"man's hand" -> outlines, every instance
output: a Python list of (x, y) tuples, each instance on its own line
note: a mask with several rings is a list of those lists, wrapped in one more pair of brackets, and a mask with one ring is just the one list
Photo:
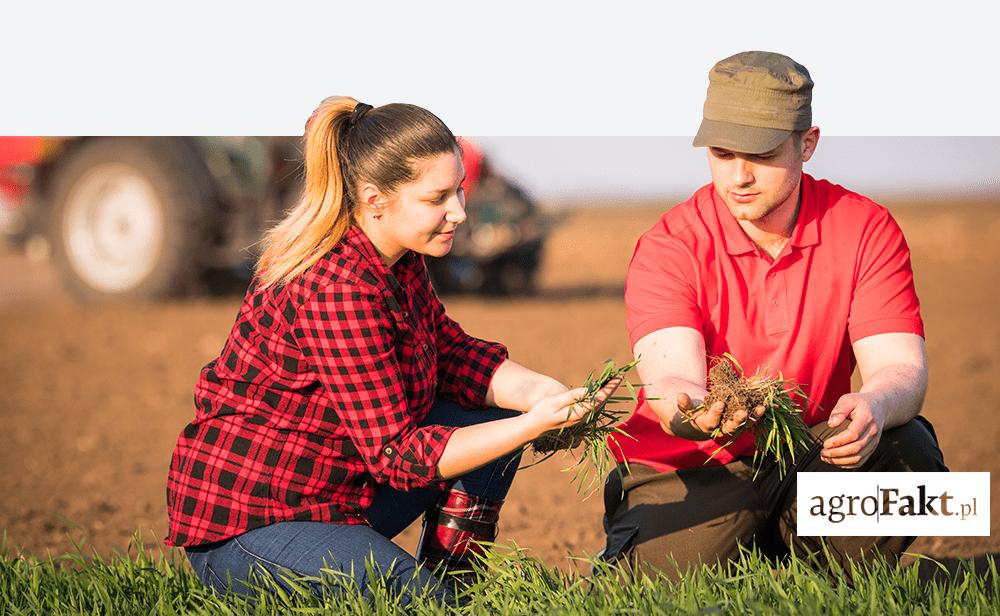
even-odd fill
[(722, 434), (734, 437), (738, 435), (758, 421), (765, 411), (765, 407), (761, 404), (755, 408), (752, 413), (748, 413), (746, 409), (737, 409), (731, 418), (724, 420), (722, 418), (726, 410), (724, 401), (717, 401), (709, 407), (694, 411), (695, 405), (688, 394), (682, 392), (677, 395), (677, 406), (679, 411), (686, 416), (690, 417), (689, 425), (706, 434), (710, 434), (721, 425)]
[(849, 426), (841, 432), (827, 439), (819, 458), (826, 463), (850, 469), (858, 468), (864, 464), (876, 449), (885, 425), (886, 415), (878, 406), (874, 404), (871, 397), (863, 393), (849, 393), (839, 399), (828, 420), (828, 426), (835, 429), (849, 419)]

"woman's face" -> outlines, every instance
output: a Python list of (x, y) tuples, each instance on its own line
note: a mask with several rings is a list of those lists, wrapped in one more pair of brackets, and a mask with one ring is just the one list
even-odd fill
[(416, 163), (418, 176), (416, 180), (403, 185), (392, 195), (385, 197), (386, 203), (379, 218), (370, 226), (375, 244), (391, 264), (395, 262), (407, 249), (421, 254), (438, 257), (446, 255), (452, 248), (456, 227), (465, 221), (465, 196), (461, 186), (466, 174), (457, 151), (438, 155)]

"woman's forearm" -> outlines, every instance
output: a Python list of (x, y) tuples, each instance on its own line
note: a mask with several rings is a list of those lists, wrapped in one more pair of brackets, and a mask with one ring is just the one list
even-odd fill
[(443, 479), (458, 477), (487, 463), (520, 448), (546, 431), (563, 428), (581, 422), (589, 413), (603, 405), (623, 381), (621, 376), (612, 380), (601, 390), (584, 400), (588, 393), (587, 389), (582, 387), (547, 395), (534, 402), (524, 414), (509, 418), (459, 428), (452, 433), (438, 462), (437, 475)]
[(508, 359), (501, 364), (495, 372), (486, 396), (486, 405), (526, 412), (539, 400), (544, 397), (564, 392), (568, 389), (555, 379), (539, 373)]
[(545, 429), (533, 415), (526, 414), (510, 418), (459, 428), (453, 432), (438, 462), (438, 474), (441, 479), (451, 479), (465, 474), (521, 447), (541, 434)]

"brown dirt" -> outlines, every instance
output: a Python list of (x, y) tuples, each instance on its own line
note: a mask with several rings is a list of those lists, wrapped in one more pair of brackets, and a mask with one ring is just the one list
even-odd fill
[[(149, 544), (158, 544), (165, 530), (164, 485), (169, 457), (177, 434), (192, 415), (192, 387), (200, 367), (219, 352), (240, 303), (237, 297), (95, 307), (77, 305), (59, 289), (49, 268), (9, 253), (0, 255), (0, 414), (4, 427), (0, 442), (0, 525), (10, 544), (39, 555), (72, 551), (75, 540), (106, 554), (124, 549), (137, 529)], [(892, 207), (912, 247), (917, 288), (926, 324), (932, 376), (924, 412), (934, 423), (951, 470), (993, 472), (993, 503), (1000, 483), (1000, 412), (1000, 386), (994, 375), (1000, 372), (1000, 329), (995, 308), (1000, 298), (1000, 206), (982, 203)], [(505, 341), (515, 359), (570, 384), (579, 384), (603, 359), (630, 360), (624, 326), (623, 277), (636, 237), (659, 217), (658, 209), (617, 207), (578, 211), (568, 216), (547, 245), (539, 296), (512, 300), (471, 297), (445, 298), (451, 314), (475, 335)], [(515, 541), (549, 563), (568, 567), (567, 555), (591, 555), (603, 546), (600, 496), (582, 502), (562, 469), (569, 461), (558, 457), (524, 472), (515, 483), (503, 516), (500, 541)], [(911, 549), (938, 557), (1000, 553), (1000, 535), (985, 538), (921, 538)], [(416, 541), (416, 528), (409, 528), (400, 543), (411, 551)]]
[(738, 413), (742, 412), (747, 418), (753, 410), (763, 403), (763, 398), (759, 391), (747, 386), (747, 382), (741, 379), (731, 362), (720, 357), (708, 372), (708, 390), (703, 404), (706, 409), (721, 401), (725, 404), (725, 410), (722, 417), (723, 422), (730, 420)]

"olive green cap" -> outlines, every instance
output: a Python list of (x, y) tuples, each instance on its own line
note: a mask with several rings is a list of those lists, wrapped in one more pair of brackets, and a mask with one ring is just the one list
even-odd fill
[(806, 68), (785, 55), (770, 52), (749, 51), (737, 54), (720, 61), (709, 71), (709, 85), (703, 112), (703, 121), (693, 142), (694, 147), (717, 147), (738, 152), (754, 154), (770, 151), (780, 145), (792, 132), (808, 129), (812, 125), (811, 102), (813, 83)]

